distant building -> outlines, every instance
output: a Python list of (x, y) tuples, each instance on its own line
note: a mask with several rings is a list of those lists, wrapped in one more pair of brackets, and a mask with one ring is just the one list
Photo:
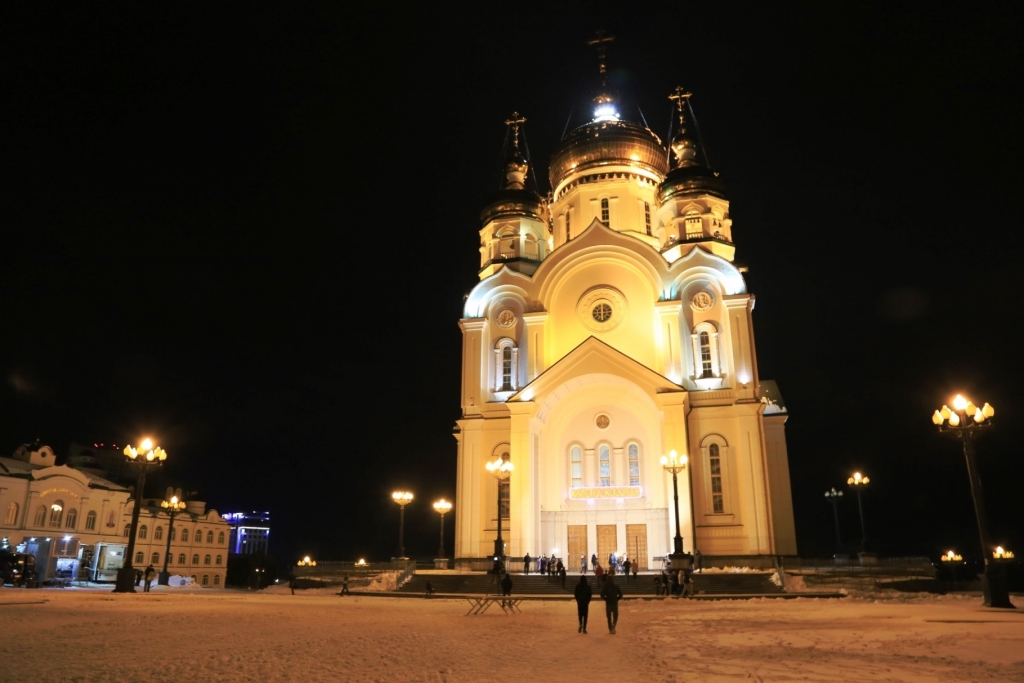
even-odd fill
[[(36, 580), (40, 582), (60, 577), (72, 580), (114, 581), (124, 559), (135, 500), (128, 489), (94, 473), (96, 468), (56, 466), (52, 448), (38, 443), (20, 445), (11, 458), (0, 457), (0, 548), (32, 554), (36, 559)], [(160, 506), (160, 499), (144, 499), (140, 515), (133, 564), (139, 570), (152, 563), (158, 571), (162, 569), (169, 537), (168, 571), (173, 575), (190, 577), (201, 586), (224, 587), (226, 578), (229, 528), (215, 510), (207, 510), (203, 501), (186, 501), (186, 510), (175, 517), (173, 529), (168, 530), (169, 516)]]
[(229, 552), (236, 554), (267, 554), (269, 545), (270, 521), (270, 512), (247, 512), (249, 513), (239, 512), (227, 513), (221, 516), (230, 526), (230, 535)]
[(96, 475), (117, 483), (130, 487), (134, 485), (137, 479), (137, 472), (134, 467), (125, 456), (123, 451), (124, 445), (118, 445), (114, 443), (96, 443), (89, 445), (72, 443), (69, 449), (66, 465), (80, 471)]

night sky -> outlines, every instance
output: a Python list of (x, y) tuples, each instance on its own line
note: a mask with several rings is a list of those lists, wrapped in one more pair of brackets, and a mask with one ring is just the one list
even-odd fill
[[(266, 509), (272, 513), (271, 552), (287, 563), (306, 553), (324, 559), (387, 558), (395, 549), (399, 514), (390, 491), (408, 487), (417, 497), (406, 513), (406, 552), (425, 559), (436, 553), (438, 520), (429, 503), (454, 494), (463, 296), (477, 283), (479, 210), (496, 185), (507, 116), (520, 110), (541, 191), (548, 191), (546, 164), (568, 120), (596, 86), (596, 58), (584, 43), (601, 27), (618, 37), (608, 55), (612, 85), (638, 104), (652, 130), (666, 138), (673, 87), (688, 87), (710, 162), (728, 181), (738, 261), (748, 265), (761, 378), (777, 380), (791, 414), (787, 429), (800, 554), (817, 557), (834, 551), (833, 513), (821, 494), (859, 469), (874, 480), (864, 502), (869, 538), (886, 555), (980, 554), (964, 461), (957, 442), (938, 436), (929, 415), (959, 390), (996, 406), (995, 426), (978, 445), (994, 541), (1024, 553), (1021, 498), (1023, 426), (1020, 281), (1022, 249), (1022, 8), (1012, 1), (949, 11), (867, 2), (788, 9), (769, 3), (705, 9), (691, 3), (586, 5), (535, 12), (502, 3), (474, 15), (378, 3), (355, 14), (343, 2), (132, 5), (71, 4), (42, 15), (35, 4), (0, 9), (0, 151), (2, 204), (0, 452), (39, 437), (64, 457), (71, 442), (123, 442), (151, 433), (170, 455), (147, 495), (178, 485), (221, 511)], [(855, 500), (849, 495), (841, 508), (844, 536), (860, 538)], [(454, 515), (447, 516), (450, 554)]]

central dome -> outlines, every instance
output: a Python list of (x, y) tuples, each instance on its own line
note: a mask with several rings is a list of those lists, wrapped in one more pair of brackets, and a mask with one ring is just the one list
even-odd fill
[(667, 151), (657, 136), (648, 129), (629, 122), (617, 120), (591, 121), (572, 131), (561, 143), (553, 154), (549, 170), (549, 178), (552, 190), (556, 190), (559, 184), (572, 174), (587, 169), (605, 166), (630, 166), (646, 170), (657, 175), (659, 180), (669, 171)]

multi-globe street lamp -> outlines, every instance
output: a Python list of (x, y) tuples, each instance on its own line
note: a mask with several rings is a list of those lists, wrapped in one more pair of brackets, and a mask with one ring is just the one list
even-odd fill
[(856, 491), (857, 496), (860, 521), (862, 532), (862, 554), (866, 552), (866, 529), (863, 510), (861, 491), (869, 484), (870, 480), (868, 476), (862, 476), (860, 472), (855, 472), (852, 476), (848, 478), (847, 483), (852, 489)]
[(499, 456), (495, 461), (485, 463), (486, 470), (496, 477), (497, 483), (497, 536), (495, 540), (494, 551), (495, 560), (502, 560), (505, 556), (501, 525), (502, 513), (502, 483), (509, 478), (515, 466), (509, 461)]
[(452, 509), (452, 504), (443, 498), (434, 503), (433, 507), (440, 515), (440, 538), (438, 559), (445, 559), (444, 538), (444, 515)]
[(311, 559), (310, 556), (305, 556), (303, 559), (297, 562), (297, 566), (304, 567), (316, 567), (316, 561)]
[(186, 506), (185, 502), (179, 499), (180, 489), (175, 492), (168, 488), (167, 493), (171, 495), (166, 499), (161, 502), (161, 507), (168, 512), (170, 518), (165, 551), (163, 568), (158, 577), (158, 585), (169, 586), (169, 576), (168, 565), (171, 552), (170, 548), (173, 535), (173, 526), (175, 516), (184, 510)]
[(1007, 582), (1001, 566), (995, 562), (1002, 559), (990, 543), (989, 528), (982, 487), (975, 458), (974, 439), (991, 426), (991, 419), (994, 415), (994, 408), (987, 403), (980, 407), (976, 406), (969, 400), (958, 394), (953, 401), (953, 410), (945, 405), (933, 413), (932, 420), (941, 433), (951, 436), (961, 441), (968, 471), (985, 566), (982, 582), (985, 607), (1014, 608), (1010, 600)]
[[(674, 509), (676, 520), (676, 532), (674, 540), (674, 550), (670, 557), (674, 561), (683, 557), (683, 538), (681, 532), (681, 521), (679, 511), (679, 502), (677, 476), (679, 472), (684, 470), (687, 466), (688, 462), (688, 457), (684, 454), (679, 456), (676, 451), (672, 450), (667, 456), (663, 455), (660, 460), (664, 469), (672, 474), (674, 505)], [(678, 566), (674, 563), (673, 567)]]
[(135, 570), (132, 564), (140, 511), (147, 469), (148, 466), (159, 465), (167, 458), (166, 453), (162, 448), (154, 446), (150, 438), (145, 438), (137, 447), (125, 446), (124, 453), (130, 461), (138, 466), (138, 478), (133, 496), (135, 500), (130, 526), (129, 539), (124, 562), (118, 571), (114, 593), (134, 593)]
[(842, 546), (841, 531), (838, 510), (838, 505), (844, 495), (842, 491), (833, 487), (824, 493), (825, 499), (833, 505), (836, 532), (837, 542), (837, 554), (842, 554)]
[(405, 491), (397, 491), (392, 494), (393, 500), (399, 505), (400, 509), (399, 540), (399, 559), (406, 559), (404, 547), (404, 508), (413, 500), (414, 496), (411, 492)]

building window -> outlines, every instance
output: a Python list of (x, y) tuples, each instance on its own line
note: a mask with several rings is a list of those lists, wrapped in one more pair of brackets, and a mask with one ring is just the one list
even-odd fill
[(686, 214), (685, 220), (686, 238), (689, 239), (698, 239), (704, 237), (703, 224), (702, 219), (699, 213), (695, 211), (691, 211)]
[(116, 513), (112, 510), (108, 515), (108, 519), (106, 525), (109, 528), (116, 528)]
[(599, 449), (600, 486), (611, 486), (611, 471), (610, 448), (606, 445), (601, 445)]
[(639, 449), (637, 444), (631, 443), (628, 448), (629, 485), (634, 486), (639, 486), (640, 482)]
[(138, 551), (135, 556), (135, 560), (134, 560), (136, 564), (142, 564), (144, 560), (144, 554), (142, 551)]
[(53, 528), (60, 528), (63, 515), (63, 500), (56, 500), (51, 506), (49, 521), (49, 526)]
[(518, 349), (511, 338), (502, 338), (497, 343), (495, 349), (495, 391), (513, 391), (518, 388), (517, 383)]
[(187, 528), (183, 528), (181, 531), (181, 541), (186, 543), (189, 539), (189, 532)]
[(222, 555), (217, 555), (216, 558), (216, 565), (222, 565)]
[(212, 530), (207, 531), (206, 542), (210, 544), (212, 544), (213, 543), (214, 535)]
[(609, 200), (605, 198), (600, 199), (601, 220), (605, 225), (606, 227), (610, 227), (609, 214)]
[(126, 524), (124, 528), (123, 535), (126, 538), (128, 538), (130, 534), (130, 524)]
[(712, 505), (714, 513), (724, 513), (724, 507), (720, 448), (718, 444), (711, 444), (709, 447), (709, 469), (711, 481), (711, 485)]
[[(499, 508), (502, 519), (510, 519), (510, 476), (500, 480), (499, 501)], [(502, 460), (508, 462), (510, 458), (509, 453), (505, 452), (501, 456)]]
[(154, 529), (154, 540), (163, 540), (163, 530), (162, 526), (159, 526)]
[(169, 528), (169, 540), (171, 541), (175, 541), (177, 531), (173, 526)]
[(16, 524), (18, 513), (18, 507), (17, 503), (11, 502), (8, 505), (6, 510), (4, 524), (8, 526), (12, 526)]
[(565, 241), (567, 242), (571, 240), (571, 214), (567, 211), (565, 214)]
[(710, 322), (701, 322), (695, 326), (693, 335), (694, 373), (695, 377), (699, 379), (720, 377), (722, 373), (719, 350), (719, 334), (715, 325)]
[(581, 488), (583, 485), (582, 470), (582, 449), (578, 446), (573, 446), (570, 453), (571, 469), (571, 488)]
[(199, 563), (199, 555), (195, 553), (192, 557), (192, 565), (198, 565)]
[(650, 206), (649, 202), (644, 202), (644, 213), (645, 223), (646, 235), (651, 236), (652, 234), (652, 228), (651, 219)]
[(77, 525), (77, 517), (78, 513), (77, 509), (73, 509), (69, 510), (66, 516), (65, 521), (65, 528), (70, 529), (76, 529)]
[(711, 347), (710, 336), (707, 331), (701, 331), (699, 334), (701, 373), (701, 378), (709, 378), (714, 376), (711, 353)]
[(85, 529), (92, 531), (96, 529), (97, 515), (95, 511), (91, 511), (87, 514), (85, 526)]
[(186, 556), (184, 553), (180, 553), (178, 557), (178, 564), (184, 566), (186, 563)]
[(213, 585), (217, 586), (220, 585), (220, 575), (214, 575), (213, 580)]
[(160, 557), (158, 552), (153, 552), (151, 558), (151, 563), (155, 565), (159, 563), (159, 557)]
[(34, 526), (41, 527), (45, 525), (46, 519), (46, 506), (40, 505), (35, 512), (33, 524)]
[(198, 544), (202, 543), (202, 531), (200, 530), (196, 530), (194, 536), (194, 544)]
[(204, 586), (208, 585), (209, 581), (209, 575), (203, 575), (202, 578), (202, 585)]
[(148, 539), (148, 527), (145, 525), (141, 525), (138, 530), (138, 537), (141, 539)]
[(224, 544), (225, 540), (225, 533), (221, 530), (218, 534), (218, 544)]
[(204, 565), (210, 565), (212, 560), (212, 556), (208, 554), (204, 556)]

